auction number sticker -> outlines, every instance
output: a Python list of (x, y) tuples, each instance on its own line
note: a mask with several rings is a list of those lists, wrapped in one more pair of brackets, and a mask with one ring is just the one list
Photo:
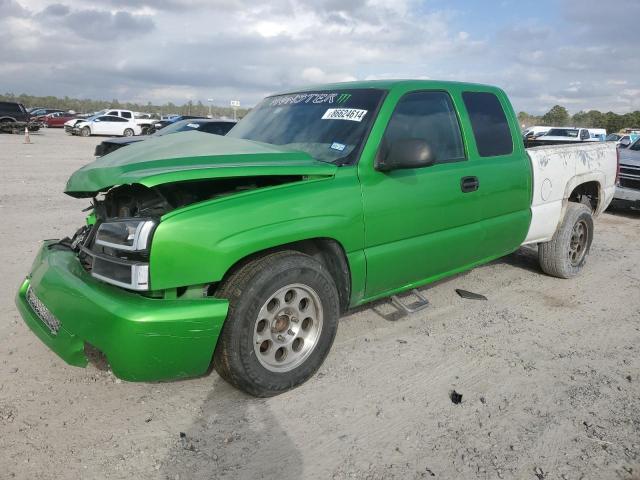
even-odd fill
[(347, 108), (331, 108), (326, 111), (322, 117), (322, 119), (341, 120), (346, 120), (360, 122), (362, 121), (368, 111), (367, 110)]

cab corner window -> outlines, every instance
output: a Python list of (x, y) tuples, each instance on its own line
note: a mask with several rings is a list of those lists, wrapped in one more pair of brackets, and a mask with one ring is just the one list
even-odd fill
[(399, 101), (395, 108), (384, 135), (381, 147), (386, 152), (394, 142), (407, 139), (417, 139), (424, 140), (430, 147), (434, 156), (434, 163), (446, 163), (466, 160), (460, 128), (454, 106), (448, 93), (440, 91), (422, 91), (405, 94)]
[(464, 92), (462, 96), (470, 119), (479, 155), (482, 157), (488, 157), (511, 154), (513, 151), (513, 142), (510, 129), (503, 109), (496, 95), (488, 92)]

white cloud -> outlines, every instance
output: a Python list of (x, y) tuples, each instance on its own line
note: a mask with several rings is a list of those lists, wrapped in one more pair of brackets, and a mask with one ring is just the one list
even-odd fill
[(3, 89), (19, 93), (64, 95), (126, 100), (184, 103), (214, 97), (219, 104), (233, 97), (250, 106), (266, 94), (311, 83), (380, 78), (427, 78), (491, 83), (503, 87), (511, 96), (516, 108), (542, 114), (555, 103), (565, 103), (572, 111), (585, 108), (625, 111), (638, 107), (633, 93), (640, 89), (640, 58), (631, 54), (624, 41), (637, 18), (637, 0), (621, 0), (620, 8), (634, 15), (616, 16), (614, 20), (594, 14), (597, 0), (584, 0), (590, 6), (586, 17), (574, 12), (577, 0), (559, 0), (565, 8), (554, 11), (556, 26), (526, 18), (501, 30), (484, 29), (471, 14), (434, 9), (432, 4), (411, 0), (274, 0), (262, 4), (247, 0), (66, 0), (0, 0), (0, 26), (8, 38), (0, 51)]
[(324, 83), (347, 82), (357, 80), (354, 76), (342, 73), (328, 73), (317, 67), (309, 67), (302, 70), (301, 79), (306, 82), (313, 83)]

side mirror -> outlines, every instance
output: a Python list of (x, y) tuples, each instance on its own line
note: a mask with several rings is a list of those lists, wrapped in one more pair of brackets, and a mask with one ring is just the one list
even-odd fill
[(623, 139), (619, 141), (620, 146), (621, 146), (625, 148), (629, 146), (631, 142), (629, 139)]
[(379, 171), (389, 171), (401, 169), (408, 169), (426, 167), (435, 164), (435, 156), (431, 148), (427, 142), (421, 139), (413, 138), (406, 138), (395, 141), (389, 149), (381, 149), (378, 154), (375, 164), (375, 169)]

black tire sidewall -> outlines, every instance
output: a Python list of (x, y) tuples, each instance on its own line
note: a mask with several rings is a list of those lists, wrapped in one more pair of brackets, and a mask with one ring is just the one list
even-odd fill
[[(282, 259), (269, 267), (260, 271), (253, 277), (240, 297), (235, 301), (233, 310), (225, 322), (224, 329), (229, 329), (229, 337), (234, 343), (232, 350), (237, 353), (229, 359), (231, 370), (240, 373), (242, 378), (237, 378), (240, 387), (252, 394), (262, 396), (268, 396), (288, 390), (304, 382), (314, 374), (327, 356), (335, 337), (339, 315), (339, 299), (335, 284), (321, 265), (309, 256), (293, 255)], [(290, 371), (280, 373), (268, 371), (256, 357), (253, 342), (253, 334), (259, 311), (272, 294), (284, 286), (296, 283), (306, 285), (316, 292), (322, 305), (323, 313), (323, 324), (318, 342), (312, 352), (301, 365)]]
[[(80, 133), (81, 133), (81, 136), (85, 137), (89, 137), (91, 134), (90, 128), (88, 127), (83, 127)], [(87, 132), (86, 134), (84, 133)]]
[[(580, 272), (586, 263), (590, 250), (594, 235), (594, 227), (593, 218), (589, 209), (586, 207), (584, 208), (577, 208), (571, 212), (563, 226), (563, 240), (562, 245), (565, 250), (566, 271), (569, 275), (574, 276)], [(584, 220), (587, 226), (587, 243), (585, 246), (585, 252), (579, 264), (575, 266), (571, 264), (568, 254), (569, 247), (574, 226), (580, 221)]]

